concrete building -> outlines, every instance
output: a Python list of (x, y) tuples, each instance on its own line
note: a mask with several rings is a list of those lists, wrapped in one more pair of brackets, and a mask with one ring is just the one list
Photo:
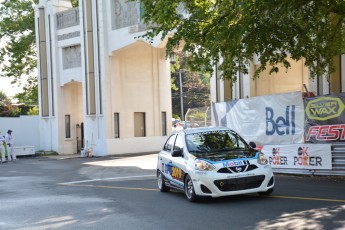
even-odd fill
[(40, 0), (35, 9), (35, 16), (39, 82), (39, 103), (40, 149), (58, 152), (60, 154), (71, 154), (79, 152), (81, 148), (92, 149), (94, 155), (100, 156), (110, 154), (115, 154), (156, 151), (162, 147), (166, 135), (171, 132), (171, 111), (170, 66), (165, 54), (165, 44), (158, 38), (150, 43), (139, 37), (144, 34), (146, 27), (141, 21), (141, 10), (139, 2), (129, 2), (122, 0), (99, 1), (95, 0), (80, 0), (78, 8), (73, 8), (70, 0)]
[(269, 67), (265, 71), (261, 73), (259, 78), (253, 79), (255, 70), (260, 66), (260, 63), (254, 58), (249, 68), (249, 74), (245, 74), (239, 73), (238, 81), (232, 85), (230, 81), (221, 79), (219, 72), (215, 71), (211, 81), (211, 97), (213, 102), (220, 102), (250, 97), (281, 93), (293, 92), (297, 91), (306, 92), (306, 89), (315, 95), (323, 95), (327, 94), (345, 92), (345, 55), (334, 57), (335, 71), (331, 76), (323, 76), (313, 80), (310, 77), (310, 71), (304, 64), (304, 60), (296, 61), (290, 60), (291, 67), (287, 72), (283, 66), (278, 73), (269, 74)]

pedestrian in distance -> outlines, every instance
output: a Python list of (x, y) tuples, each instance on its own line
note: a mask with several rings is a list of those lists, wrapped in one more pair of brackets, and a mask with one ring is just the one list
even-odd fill
[(1, 131), (0, 134), (0, 143), (1, 159), (1, 163), (6, 163), (6, 159), (5, 144), (6, 144), (4, 136), (1, 135)]
[(11, 160), (15, 161), (17, 160), (16, 157), (14, 150), (14, 140), (12, 134), (12, 130), (8, 130), (6, 136), (5, 135), (5, 140), (7, 145), (8, 155), (8, 161), (12, 161)]

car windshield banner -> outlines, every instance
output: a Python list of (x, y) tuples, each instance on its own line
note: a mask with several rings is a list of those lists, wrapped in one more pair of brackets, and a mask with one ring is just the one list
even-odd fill
[(218, 103), (213, 103), (212, 105), (214, 122), (216, 126), (222, 126), (230, 128), (236, 131), (248, 141), (254, 141), (257, 145), (270, 144), (282, 144), (303, 143), (304, 128), (304, 106), (301, 92), (292, 92), (294, 93), (277, 94), (261, 96)]
[(306, 119), (305, 126), (305, 143), (317, 143), (340, 142), (345, 142), (345, 116), (344, 109), (345, 97), (345, 93), (340, 93), (338, 94), (327, 95), (308, 98), (304, 98), (305, 108), (305, 115)]
[(332, 169), (331, 144), (293, 144), (291, 145), (267, 145), (263, 146), (262, 150), (267, 156), (272, 168), (279, 168), (302, 169)]

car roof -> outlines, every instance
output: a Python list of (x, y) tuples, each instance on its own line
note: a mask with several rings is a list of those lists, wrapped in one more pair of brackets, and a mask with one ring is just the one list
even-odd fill
[(179, 132), (184, 132), (186, 134), (191, 134), (203, 132), (216, 131), (227, 130), (227, 131), (231, 130), (231, 129), (224, 127), (197, 127), (199, 128), (194, 128), (186, 129)]

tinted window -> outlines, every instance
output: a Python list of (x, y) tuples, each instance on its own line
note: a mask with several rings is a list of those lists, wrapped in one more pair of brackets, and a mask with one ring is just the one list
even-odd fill
[(167, 124), (166, 120), (167, 120), (166, 112), (162, 112), (161, 115), (162, 113), (161, 117), (162, 121), (161, 120), (162, 126), (162, 135), (165, 136), (167, 135)]
[(119, 117), (119, 113), (114, 113), (114, 138), (120, 138), (120, 131), (119, 127), (120, 129), (119, 124), (120, 124)]
[(71, 116), (69, 115), (65, 115), (65, 138), (71, 138)]
[(214, 152), (226, 150), (230, 150), (244, 148), (250, 148), (241, 137), (237, 134), (233, 132), (229, 131), (211, 131), (209, 132), (205, 132), (192, 134), (188, 134), (186, 137), (188, 151), (192, 153), (199, 153)]
[(179, 134), (176, 139), (175, 146), (174, 145), (174, 150), (179, 150), (183, 149), (183, 141), (181, 136)]
[(175, 139), (176, 139), (176, 135), (172, 135), (171, 138), (170, 136), (166, 142), (165, 146), (164, 146), (163, 150), (167, 151), (171, 151), (174, 145)]

